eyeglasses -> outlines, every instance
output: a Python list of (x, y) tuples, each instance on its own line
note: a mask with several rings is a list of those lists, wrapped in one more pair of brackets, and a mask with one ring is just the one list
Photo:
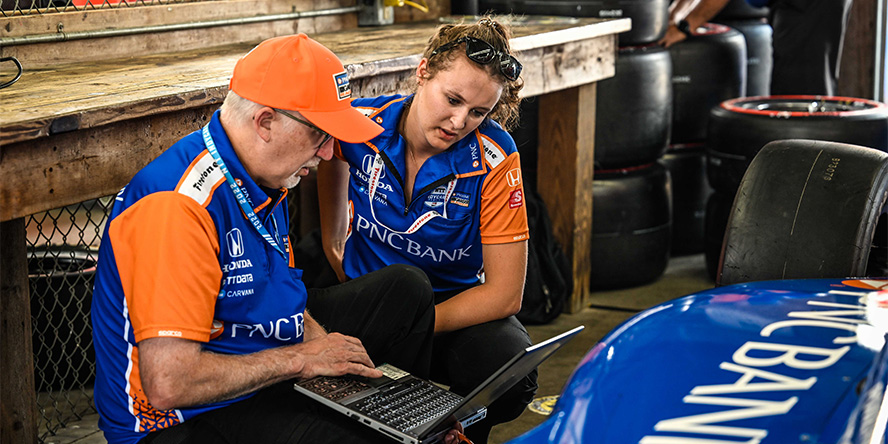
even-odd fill
[(498, 68), (505, 78), (511, 81), (517, 80), (523, 68), (520, 62), (514, 57), (497, 50), (490, 44), (482, 40), (471, 37), (464, 37), (443, 45), (432, 51), (429, 58), (455, 47), (466, 42), (466, 54), (469, 59), (477, 63), (484, 65), (498, 61)]
[(329, 133), (325, 132), (315, 125), (305, 120), (299, 118), (285, 111), (278, 109), (274, 110), (320, 133), (323, 137), (322, 142), (318, 146), (318, 150), (326, 144), (333, 137)]

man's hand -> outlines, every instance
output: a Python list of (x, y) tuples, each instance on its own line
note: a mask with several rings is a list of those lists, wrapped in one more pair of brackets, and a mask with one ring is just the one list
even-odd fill
[(299, 378), (309, 378), (320, 375), (327, 376), (338, 376), (346, 374), (353, 374), (372, 378), (381, 377), (383, 373), (375, 367), (359, 339), (337, 333), (331, 333), (324, 336), (293, 347), (300, 354), (301, 368), (298, 372)]
[(200, 342), (174, 338), (151, 338), (141, 341), (138, 348), (140, 378), (149, 402), (156, 408), (162, 410), (198, 405), (230, 399), (250, 393), (272, 384), (296, 377), (307, 378), (319, 375), (334, 376), (353, 374), (374, 378), (382, 376), (382, 372), (375, 368), (361, 342), (356, 338), (336, 333), (326, 334), (318, 326), (318, 336), (303, 343), (269, 349), (256, 353), (244, 355), (219, 354), (204, 350)]

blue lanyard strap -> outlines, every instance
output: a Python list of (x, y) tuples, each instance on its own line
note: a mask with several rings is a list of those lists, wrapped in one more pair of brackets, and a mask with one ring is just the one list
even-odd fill
[(243, 192), (240, 186), (238, 186), (218, 152), (209, 131), (208, 124), (202, 128), (203, 138), (207, 149), (224, 175), (241, 208), (248, 218), (250, 222), (261, 236), (286, 259), (287, 255), (281, 248), (276, 240), (268, 232), (255, 213)]

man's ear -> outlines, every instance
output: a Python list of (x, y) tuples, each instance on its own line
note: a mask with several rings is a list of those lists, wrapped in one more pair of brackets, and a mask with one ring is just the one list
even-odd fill
[(275, 119), (276, 112), (271, 107), (262, 107), (253, 113), (252, 126), (253, 129), (260, 138), (266, 142), (269, 142), (271, 138), (271, 128), (272, 124)]

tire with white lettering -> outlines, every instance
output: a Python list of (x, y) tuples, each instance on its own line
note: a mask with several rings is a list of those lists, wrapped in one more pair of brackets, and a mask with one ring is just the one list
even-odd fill
[(769, 12), (769, 8), (765, 7), (755, 7), (749, 4), (747, 0), (730, 0), (715, 17), (713, 21), (720, 22), (724, 20), (751, 19), (759, 19), (768, 17)]
[(765, 146), (752, 161), (735, 197), (728, 222), (721, 255), (717, 284), (723, 285), (762, 280), (815, 278), (835, 278), (868, 276), (867, 266), (877, 223), (888, 196), (888, 154), (868, 147), (831, 142), (795, 139), (772, 142)]
[(669, 47), (672, 62), (673, 112), (671, 143), (676, 144), (702, 142), (706, 137), (707, 124), (711, 108), (728, 99), (745, 96), (746, 86), (746, 45), (744, 37), (740, 32), (723, 25), (708, 23), (694, 31), (694, 36)]
[(667, 50), (656, 44), (644, 46), (632, 46), (619, 48), (615, 66), (616, 76), (599, 82), (597, 89), (597, 106), (596, 121), (594, 162), (597, 169), (611, 169), (651, 163), (661, 157), (668, 147), (672, 116), (671, 60)]
[(632, 29), (619, 34), (618, 41), (620, 46), (640, 45), (655, 42), (664, 36), (668, 25), (668, 14), (669, 0), (502, 0), (478, 0), (478, 9), (480, 13), (491, 12), (502, 14), (606, 18), (632, 18)]
[(702, 144), (690, 144), (686, 145), (671, 145), (660, 161), (670, 171), (673, 206), (671, 252), (672, 256), (685, 255), (704, 252), (705, 215), (707, 201), (712, 191), (707, 182), (705, 172), (706, 162), (705, 153)]
[(801, 95), (739, 98), (725, 101), (711, 110), (706, 147), (708, 161), (707, 172), (710, 184), (713, 188), (731, 194), (735, 192), (746, 169), (759, 150), (769, 142), (781, 139), (805, 139), (829, 141), (865, 146), (888, 152), (888, 105), (870, 100), (854, 98), (810, 96)]
[(617, 170), (596, 170), (593, 182), (593, 221), (591, 251), (590, 289), (599, 290), (631, 287), (651, 282), (659, 278), (667, 266), (670, 254), (671, 224), (671, 204), (669, 172), (659, 162), (645, 165)]
[(771, 44), (773, 31), (771, 25), (764, 19), (747, 19), (743, 20), (727, 20), (718, 22), (734, 29), (741, 33), (745, 39), (747, 50), (746, 65), (747, 69), (746, 96), (766, 96), (770, 94), (770, 84), (773, 61)]

